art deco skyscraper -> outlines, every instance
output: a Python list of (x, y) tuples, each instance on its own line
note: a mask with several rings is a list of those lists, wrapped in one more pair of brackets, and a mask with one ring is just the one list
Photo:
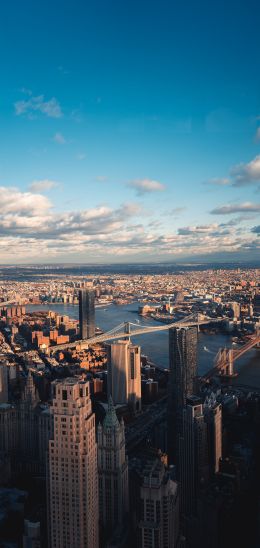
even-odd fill
[(140, 346), (132, 345), (129, 341), (121, 340), (108, 346), (108, 396), (111, 396), (115, 404), (129, 405), (135, 411), (141, 411), (141, 355)]
[(72, 378), (68, 378), (53, 382), (54, 397), (51, 409), (54, 416), (54, 437), (49, 443), (48, 494), (49, 535), (50, 548), (98, 548), (99, 543), (98, 526), (98, 482), (97, 459), (97, 447), (95, 439), (95, 416), (92, 411), (89, 388), (89, 383)]
[(170, 372), (168, 396), (168, 453), (170, 463), (178, 464), (178, 439), (181, 432), (182, 424), (182, 410), (186, 404), (187, 398), (196, 392), (195, 380), (197, 373), (197, 327), (185, 328), (173, 328), (169, 330), (169, 360)]
[(119, 424), (111, 396), (110, 396), (107, 412), (103, 424), (98, 426), (98, 462), (99, 484), (99, 496), (100, 522), (103, 532), (105, 538), (109, 538), (114, 531), (124, 523), (128, 509), (128, 468), (127, 459), (125, 451), (125, 433), (123, 419)]
[(80, 339), (87, 339), (95, 336), (95, 294), (92, 288), (87, 288), (85, 289), (80, 289), (79, 294), (79, 312), (80, 334)]

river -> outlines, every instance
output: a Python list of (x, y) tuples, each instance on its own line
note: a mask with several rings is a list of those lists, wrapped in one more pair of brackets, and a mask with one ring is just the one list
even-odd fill
[[(158, 326), (162, 324), (150, 318), (144, 318), (138, 315), (137, 311), (140, 303), (133, 303), (126, 305), (116, 305), (112, 304), (106, 307), (96, 308), (96, 324), (104, 331), (109, 330), (125, 321), (137, 323), (141, 325)], [(211, 334), (206, 334), (200, 333), (198, 343), (198, 371), (200, 376), (206, 373), (213, 365), (214, 358), (220, 347), (232, 347), (232, 343), (231, 336), (221, 333)], [(168, 331), (164, 330), (154, 335), (150, 333), (132, 338), (132, 341), (140, 345), (143, 354), (147, 355), (153, 362), (160, 366), (167, 368), (169, 364), (168, 353)], [(233, 383), (243, 384), (258, 388), (260, 388), (260, 349), (253, 349), (246, 354), (236, 362), (235, 369), (239, 374)], [(74, 319), (78, 317), (78, 307), (74, 305), (57, 303), (49, 305), (26, 305), (26, 311), (46, 310), (50, 309), (62, 315), (67, 315)]]

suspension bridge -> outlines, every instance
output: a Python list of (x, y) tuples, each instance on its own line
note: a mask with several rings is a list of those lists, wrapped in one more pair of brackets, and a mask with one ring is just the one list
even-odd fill
[[(81, 350), (87, 349), (91, 345), (124, 338), (128, 338), (150, 333), (156, 333), (162, 331), (180, 327), (188, 327), (204, 325), (211, 323), (221, 322), (226, 319), (223, 317), (214, 318), (198, 313), (193, 313), (179, 321), (155, 327), (148, 326), (130, 322), (124, 322), (106, 332), (91, 338), (76, 341), (59, 345), (50, 346), (49, 351), (53, 353), (74, 348)], [(221, 377), (231, 377), (235, 376), (234, 369), (234, 362), (254, 347), (260, 345), (260, 329), (257, 334), (249, 337), (247, 342), (238, 349), (234, 349), (220, 348), (215, 358), (213, 368), (204, 375), (203, 379), (207, 381), (217, 375)], [(17, 300), (11, 300), (0, 302), (0, 308), (13, 304), (17, 304)]]
[(254, 347), (260, 344), (260, 330), (254, 335), (248, 337), (248, 341), (242, 346), (238, 349), (233, 349), (223, 348), (219, 349), (214, 361), (214, 367), (203, 376), (204, 380), (209, 380), (214, 376), (219, 375), (217, 376), (232, 377), (237, 375), (234, 372), (234, 362)]
[(76, 340), (73, 342), (52, 346), (49, 348), (50, 352), (54, 352), (66, 350), (72, 348), (85, 349), (94, 344), (101, 343), (112, 340), (116, 340), (129, 337), (133, 337), (149, 333), (153, 333), (155, 334), (161, 331), (168, 330), (172, 328), (183, 327), (188, 327), (204, 325), (215, 322), (219, 322), (223, 321), (223, 317), (219, 318), (214, 318), (208, 317), (202, 314), (194, 313), (179, 321), (155, 327), (137, 324), (132, 322), (124, 322), (109, 331), (88, 339)]

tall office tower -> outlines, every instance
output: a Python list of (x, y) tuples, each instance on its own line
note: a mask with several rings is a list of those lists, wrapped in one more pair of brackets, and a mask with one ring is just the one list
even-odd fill
[(186, 407), (182, 412), (183, 420), (182, 433), (179, 439), (179, 470), (180, 488), (181, 510), (185, 516), (191, 516), (196, 514), (197, 498), (200, 488), (208, 479), (209, 474), (208, 451), (207, 424), (205, 423), (202, 404), (197, 402), (201, 401), (195, 396), (190, 398)]
[(6, 365), (2, 364), (0, 364), (0, 403), (8, 403), (8, 368)]
[(232, 311), (234, 320), (238, 320), (240, 317), (240, 304), (235, 301), (230, 303), (230, 307)]
[(119, 424), (113, 404), (112, 397), (109, 398), (108, 409), (103, 424), (98, 426), (98, 463), (99, 485), (99, 497), (100, 523), (103, 533), (105, 539), (109, 538), (116, 529), (120, 529), (124, 524), (128, 510), (128, 465), (125, 450), (125, 432), (123, 419)]
[(51, 411), (54, 417), (54, 437), (49, 443), (49, 460), (47, 489), (49, 524), (49, 538), (50, 548), (98, 548), (99, 543), (98, 526), (98, 516), (99, 512), (98, 501), (97, 445), (95, 439), (95, 416), (92, 411), (92, 407), (90, 398), (89, 383), (72, 378), (68, 378), (52, 382), (54, 395)]
[(178, 487), (177, 483), (171, 480), (169, 474), (160, 460), (156, 459), (154, 461), (147, 463), (143, 471), (143, 475), (140, 493), (141, 505), (141, 512), (139, 524), (139, 544), (140, 548), (176, 548), (179, 534), (179, 504)]
[(255, 294), (253, 301), (253, 308), (254, 314), (260, 314), (260, 292), (259, 292)]
[(85, 289), (80, 289), (79, 294), (79, 312), (80, 334), (80, 339), (87, 339), (95, 336), (95, 292), (90, 288)]
[(170, 463), (178, 464), (178, 441), (182, 428), (182, 412), (183, 408), (186, 404), (187, 398), (196, 392), (195, 380), (197, 373), (197, 327), (185, 328), (173, 328), (169, 330), (169, 363), (170, 369), (168, 395), (168, 454)]
[(111, 396), (115, 404), (129, 405), (135, 412), (141, 410), (141, 351), (139, 346), (133, 345), (128, 341), (121, 340), (108, 346), (108, 396)]
[(219, 471), (219, 463), (222, 456), (222, 408), (221, 404), (218, 404), (216, 400), (216, 396), (212, 393), (211, 397), (207, 397), (204, 403), (203, 408), (204, 417), (208, 427), (208, 435), (209, 457), (209, 461), (211, 475)]

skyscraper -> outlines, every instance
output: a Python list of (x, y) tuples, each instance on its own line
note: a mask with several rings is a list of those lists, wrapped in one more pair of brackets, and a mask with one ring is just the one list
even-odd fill
[(80, 289), (79, 294), (79, 312), (80, 334), (80, 339), (87, 339), (95, 336), (95, 296), (94, 291), (90, 288), (85, 289)]
[(98, 463), (99, 485), (99, 496), (100, 522), (103, 532), (105, 538), (109, 538), (116, 529), (123, 525), (125, 521), (128, 508), (128, 465), (125, 450), (125, 433), (123, 419), (119, 424), (113, 404), (112, 398), (110, 396), (107, 412), (103, 424), (98, 426)]
[(97, 458), (97, 445), (95, 439), (95, 416), (92, 411), (89, 389), (89, 383), (72, 378), (53, 381), (54, 398), (51, 410), (54, 416), (54, 437), (49, 443), (48, 496), (49, 531), (50, 548), (98, 548), (98, 481)]
[(8, 401), (8, 367), (4, 364), (0, 364), (0, 403), (7, 403)]
[(181, 511), (186, 516), (195, 515), (199, 487), (208, 480), (209, 472), (208, 444), (207, 429), (207, 425), (204, 419), (203, 408), (199, 398), (193, 397), (182, 411), (182, 431), (180, 436), (178, 445), (179, 453), (179, 471), (181, 502)]
[(169, 361), (170, 371), (168, 397), (168, 453), (170, 463), (178, 464), (178, 441), (182, 428), (182, 413), (183, 409), (186, 404), (187, 398), (196, 392), (196, 388), (195, 381), (197, 373), (197, 327), (185, 328), (173, 328), (169, 330)]
[(129, 405), (134, 411), (141, 411), (141, 355), (140, 346), (132, 345), (129, 341), (121, 340), (108, 346), (108, 396), (111, 396), (115, 404)]
[(213, 392), (210, 397), (207, 397), (204, 403), (203, 408), (204, 417), (208, 427), (208, 436), (209, 454), (209, 458), (210, 470), (211, 474), (217, 473), (219, 470), (219, 466), (220, 460), (222, 456), (222, 406), (217, 402), (216, 397)]
[(139, 524), (139, 546), (142, 548), (175, 548), (177, 544), (179, 532), (179, 505), (178, 486), (176, 482), (172, 481), (162, 462), (156, 458), (153, 462), (147, 462), (143, 471), (142, 485), (140, 491), (141, 512)]

